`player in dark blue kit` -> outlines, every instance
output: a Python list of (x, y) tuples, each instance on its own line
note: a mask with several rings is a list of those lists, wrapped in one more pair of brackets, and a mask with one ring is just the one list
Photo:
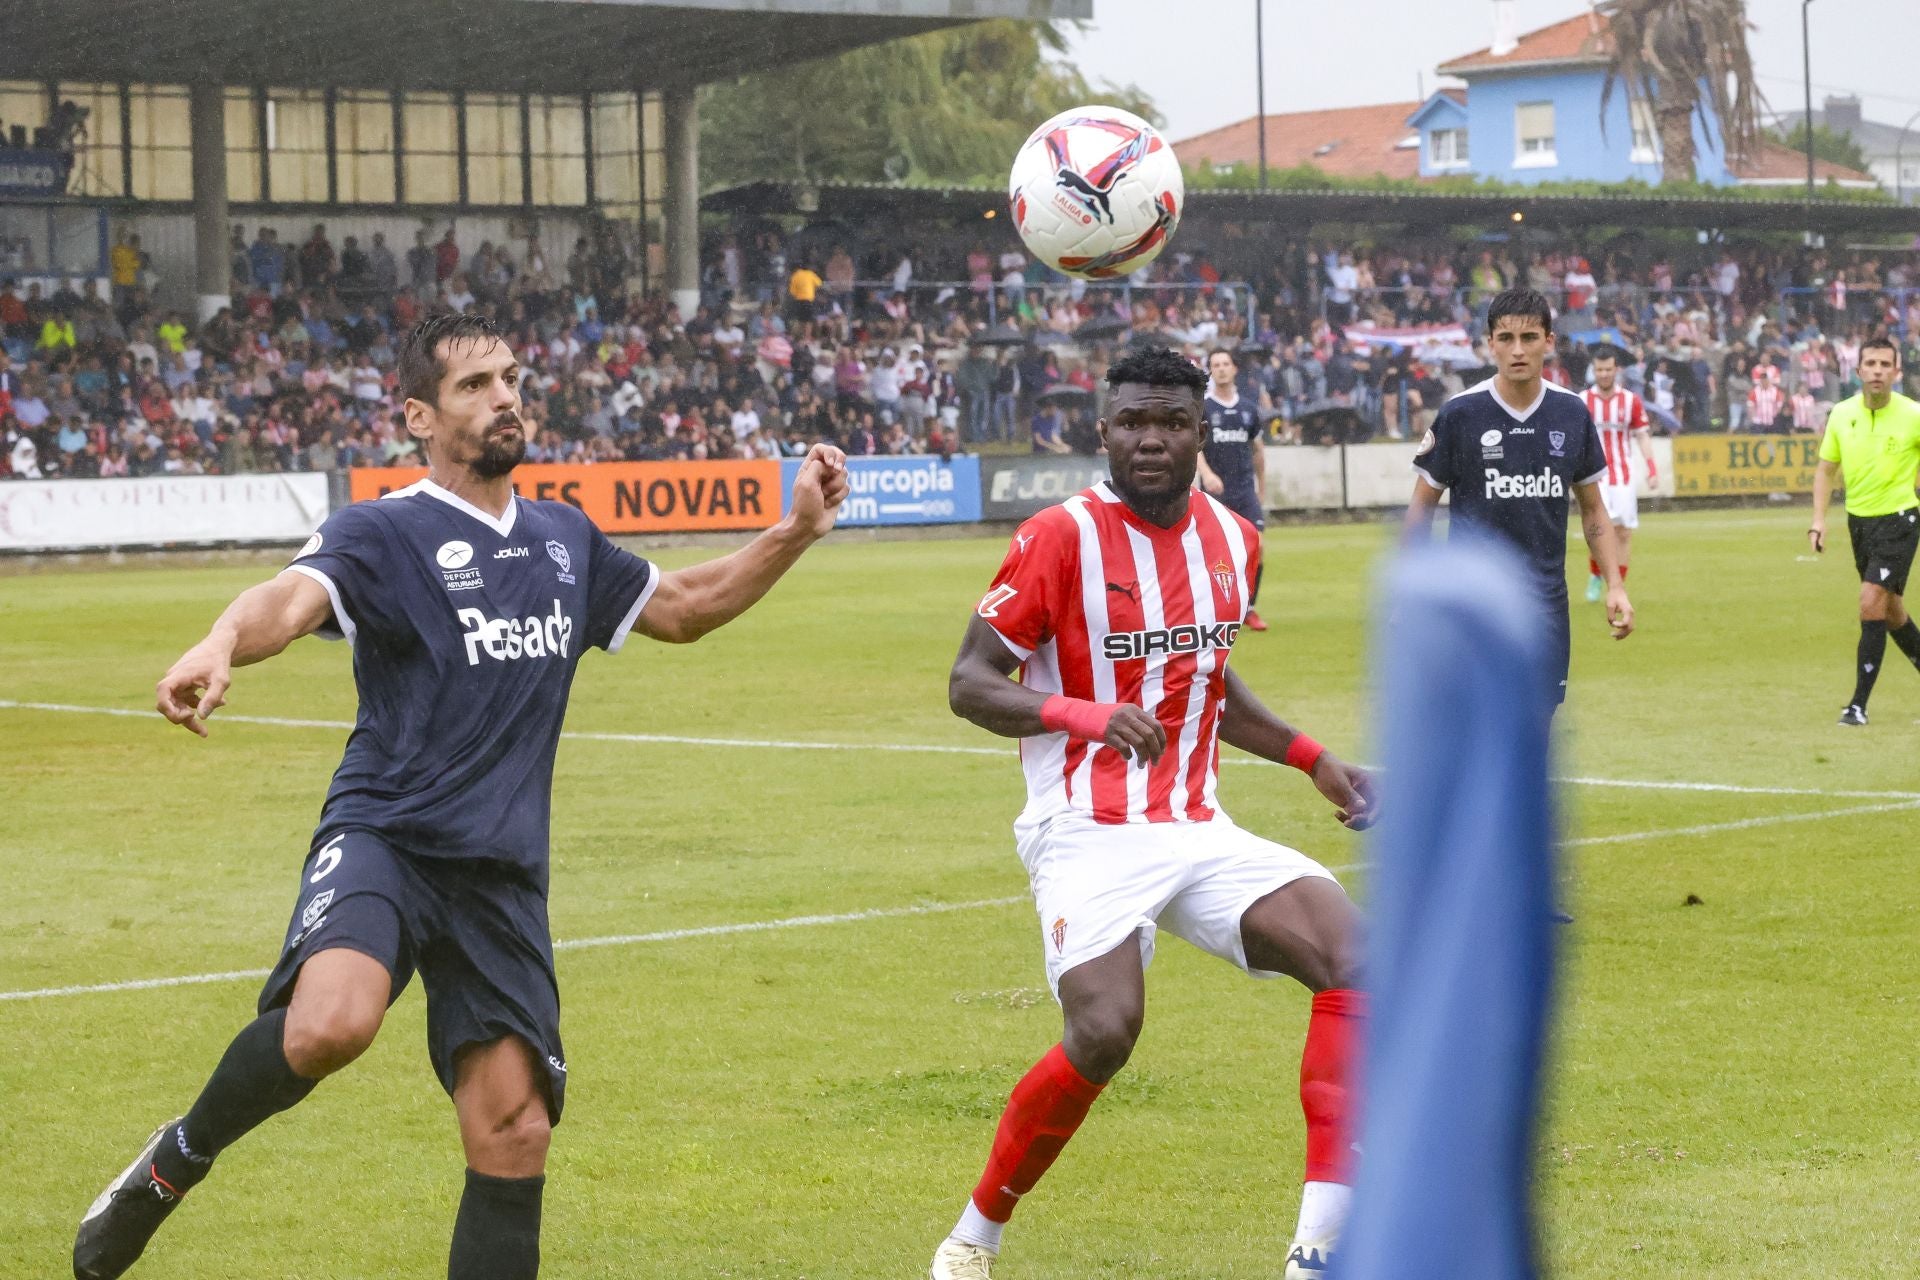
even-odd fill
[(1454, 527), (1498, 536), (1517, 549), (1530, 567), (1559, 652), (1554, 671), (1556, 701), (1564, 701), (1570, 646), (1566, 552), (1569, 499), (1578, 500), (1586, 543), (1606, 582), (1606, 611), (1613, 638), (1623, 639), (1633, 630), (1633, 613), (1618, 567), (1613, 529), (1601, 496), (1608, 465), (1597, 431), (1583, 399), (1543, 379), (1542, 368), (1553, 346), (1550, 306), (1543, 294), (1514, 288), (1497, 295), (1488, 311), (1489, 341), (1497, 367), (1496, 376), (1449, 399), (1421, 442), (1414, 463), (1417, 477), (1405, 524), (1409, 538), (1427, 537), (1442, 494), (1450, 492)]
[(408, 430), (424, 444), (431, 477), (382, 499), (334, 513), (281, 575), (242, 594), (158, 684), (160, 713), (205, 738), (205, 719), (224, 702), (233, 667), (260, 662), (310, 633), (349, 640), (360, 709), (311, 843), (282, 953), (259, 999), (258, 1017), (233, 1040), (189, 1112), (161, 1127), (82, 1219), (72, 1261), (79, 1280), (120, 1276), (223, 1149), (365, 1052), (389, 1007), (417, 971), (426, 991), (430, 1060), (455, 1105), (468, 1168), (450, 1250), (449, 1280), (528, 1280), (538, 1272), (540, 1211), (549, 1134), (563, 1107), (566, 1069), (546, 907), (551, 781), (557, 744), (576, 663), (589, 646), (617, 652), (632, 631), (666, 642), (691, 642), (750, 608), (828, 530), (848, 485), (840, 451), (816, 445), (800, 470), (790, 515), (737, 553), (670, 573), (615, 546), (574, 506), (515, 497), (509, 477), (526, 452), (517, 360), (484, 319), (456, 314), (428, 319), (402, 341), (398, 368)]
[[(1242, 397), (1237, 382), (1238, 366), (1231, 351), (1216, 348), (1208, 356), (1209, 387), (1203, 399), (1205, 433), (1196, 476), (1200, 487), (1260, 530), (1265, 531), (1265, 457), (1259, 408)], [(1245, 628), (1254, 631), (1267, 631), (1267, 626), (1252, 607), (1258, 596), (1262, 569), (1257, 569), (1250, 589)]]

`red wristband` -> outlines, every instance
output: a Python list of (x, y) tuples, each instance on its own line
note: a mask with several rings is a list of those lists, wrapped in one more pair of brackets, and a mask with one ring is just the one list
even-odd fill
[(1298, 733), (1290, 744), (1284, 760), (1285, 764), (1310, 774), (1325, 750), (1323, 746), (1305, 734)]
[(1050, 732), (1064, 732), (1075, 738), (1093, 742), (1103, 741), (1107, 726), (1120, 704), (1107, 704), (1052, 694), (1041, 706), (1040, 717), (1044, 727)]

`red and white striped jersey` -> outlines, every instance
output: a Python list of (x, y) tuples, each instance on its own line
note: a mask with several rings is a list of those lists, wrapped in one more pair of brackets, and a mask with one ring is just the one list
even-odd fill
[(1633, 484), (1631, 432), (1651, 429), (1642, 397), (1627, 388), (1618, 387), (1610, 394), (1603, 394), (1595, 387), (1580, 392), (1597, 428), (1607, 463), (1606, 484), (1616, 486)]
[(1109, 824), (1210, 821), (1217, 813), (1218, 731), (1224, 709), (1227, 658), (1245, 617), (1250, 586), (1261, 562), (1260, 536), (1251, 524), (1211, 497), (1194, 491), (1187, 515), (1169, 530), (1144, 522), (1103, 482), (1037, 514), (1022, 525), (977, 612), (1024, 663), (1019, 678), (1029, 689), (1099, 702), (1137, 704), (1154, 714), (1165, 730), (1169, 747), (1156, 764), (1127, 760), (1112, 748), (1054, 733), (1023, 740), (1020, 749), (1029, 795), (1022, 822), (1040, 821), (1071, 810)]
[(1826, 407), (1804, 388), (1792, 395), (1790, 403), (1795, 430), (1818, 431), (1825, 425), (1827, 415)]
[(1748, 393), (1753, 428), (1763, 429), (1776, 421), (1785, 403), (1786, 397), (1784, 390), (1775, 379), (1766, 381), (1756, 380)]

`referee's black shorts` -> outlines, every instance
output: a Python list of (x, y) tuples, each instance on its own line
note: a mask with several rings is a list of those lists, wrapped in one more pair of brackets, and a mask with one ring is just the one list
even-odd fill
[(1880, 516), (1849, 515), (1848, 524), (1856, 567), (1862, 582), (1882, 588), (1895, 595), (1904, 595), (1909, 572), (1920, 542), (1920, 509), (1909, 510)]

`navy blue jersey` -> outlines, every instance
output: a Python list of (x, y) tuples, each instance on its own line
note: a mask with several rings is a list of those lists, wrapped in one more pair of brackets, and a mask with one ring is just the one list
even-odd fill
[(321, 633), (350, 640), (359, 705), (356, 723), (324, 803), (319, 832), (368, 829), (416, 855), (510, 862), (546, 885), (551, 783), (558, 738), (577, 661), (589, 645), (617, 652), (659, 579), (652, 564), (613, 546), (582, 512), (567, 504), (516, 497), (498, 520), (427, 480), (377, 500), (357, 503), (331, 515), (289, 568), (322, 584), (332, 601), (333, 617)]
[(1258, 505), (1252, 444), (1259, 437), (1260, 423), (1257, 408), (1242, 395), (1231, 407), (1222, 403), (1209, 391), (1202, 402), (1206, 432), (1202, 447), (1206, 463), (1224, 483), (1223, 502), (1244, 515), (1243, 504)]
[(1565, 602), (1568, 508), (1575, 486), (1603, 481), (1608, 467), (1599, 434), (1581, 397), (1542, 379), (1540, 395), (1526, 412), (1515, 412), (1498, 399), (1491, 378), (1449, 399), (1420, 443), (1414, 469), (1435, 488), (1450, 491), (1451, 517), (1459, 526), (1490, 532), (1513, 544), (1526, 558), (1549, 603)]

